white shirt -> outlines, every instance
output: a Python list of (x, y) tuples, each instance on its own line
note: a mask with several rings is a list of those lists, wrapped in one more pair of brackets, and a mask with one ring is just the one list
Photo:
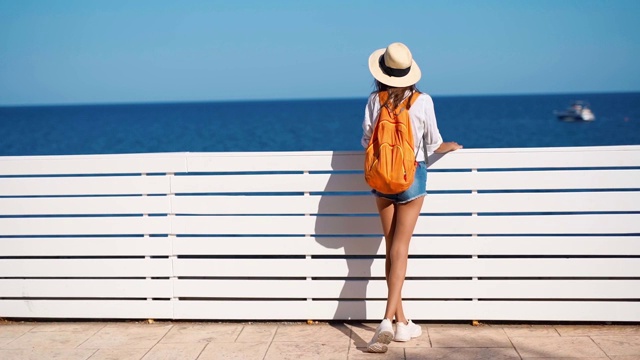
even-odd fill
[[(425, 161), (425, 152), (429, 156), (441, 145), (443, 141), (438, 129), (436, 119), (433, 101), (429, 94), (421, 93), (409, 109), (409, 114), (411, 121), (414, 138), (414, 145), (417, 150), (416, 161)], [(380, 102), (377, 93), (373, 93), (369, 98), (365, 110), (364, 120), (362, 125), (363, 129), (363, 135), (361, 141), (362, 147), (367, 148), (380, 112)]]

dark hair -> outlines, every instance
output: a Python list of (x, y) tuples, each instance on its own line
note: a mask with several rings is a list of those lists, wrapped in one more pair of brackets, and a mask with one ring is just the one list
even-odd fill
[[(401, 103), (405, 97), (407, 91), (410, 91), (410, 97), (415, 92), (420, 92), (415, 85), (416, 84), (404, 87), (394, 87), (384, 84), (377, 80), (375, 80), (375, 88), (374, 93), (378, 93), (380, 92), (387, 91), (389, 95), (387, 100), (383, 106), (391, 105), (390, 106), (392, 110), (396, 109)], [(411, 104), (407, 103), (407, 110), (410, 108)]]

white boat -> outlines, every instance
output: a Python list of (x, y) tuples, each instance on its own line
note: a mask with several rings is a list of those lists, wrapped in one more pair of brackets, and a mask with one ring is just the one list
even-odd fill
[(581, 101), (576, 101), (568, 108), (563, 111), (553, 111), (559, 120), (568, 121), (591, 121), (595, 120), (595, 116), (591, 110), (588, 104)]

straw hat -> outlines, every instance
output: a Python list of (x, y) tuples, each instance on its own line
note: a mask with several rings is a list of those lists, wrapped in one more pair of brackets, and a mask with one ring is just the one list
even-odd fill
[(396, 42), (391, 44), (385, 49), (379, 49), (373, 52), (369, 58), (369, 68), (371, 73), (375, 79), (386, 85), (394, 87), (404, 87), (416, 84), (421, 79), (421, 73), (420, 69), (414, 60), (408, 47), (401, 43)]

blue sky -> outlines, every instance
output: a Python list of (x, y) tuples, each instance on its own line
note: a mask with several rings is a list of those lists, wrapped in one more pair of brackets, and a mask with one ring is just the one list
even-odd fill
[(407, 43), (424, 73), (418, 88), (434, 95), (464, 95), (640, 91), (640, 0), (567, 0), (313, 1), (261, 1), (69, 0), (0, 0), (0, 105), (97, 103), (365, 97), (371, 89), (372, 80), (367, 67), (367, 58), (372, 51), (396, 41)]

